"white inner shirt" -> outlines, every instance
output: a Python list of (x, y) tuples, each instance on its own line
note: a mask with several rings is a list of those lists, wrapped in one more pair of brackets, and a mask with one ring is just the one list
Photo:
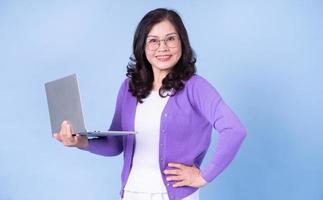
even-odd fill
[(163, 193), (167, 192), (163, 181), (159, 164), (159, 143), (160, 125), (161, 115), (166, 104), (170, 96), (163, 98), (159, 96), (159, 91), (152, 91), (150, 95), (144, 99), (143, 98), (143, 103), (138, 103), (136, 108), (135, 121), (135, 129), (138, 133), (135, 137), (135, 145), (133, 161), (131, 170), (124, 190), (129, 191), (153, 193)]

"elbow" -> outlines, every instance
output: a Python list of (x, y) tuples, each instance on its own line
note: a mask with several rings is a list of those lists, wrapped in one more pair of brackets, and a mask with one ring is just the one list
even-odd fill
[(235, 130), (238, 130), (236, 132), (239, 137), (239, 138), (242, 142), (246, 137), (247, 135), (247, 131), (246, 127), (241, 124), (241, 126)]
[(112, 157), (120, 155), (123, 151), (123, 147), (122, 144), (119, 144), (115, 146), (110, 149), (107, 149), (106, 156)]
[(120, 155), (123, 151), (123, 147), (122, 146), (115, 151), (110, 153), (110, 156), (116, 156)]
[(117, 156), (121, 154), (123, 151), (121, 150), (122, 151), (108, 152), (106, 155), (106, 156), (111, 157)]
[(122, 137), (116, 136), (108, 136), (106, 139), (107, 143), (105, 147), (106, 147), (105, 151), (106, 149), (105, 155), (108, 156), (116, 156), (120, 155), (123, 151), (123, 146)]

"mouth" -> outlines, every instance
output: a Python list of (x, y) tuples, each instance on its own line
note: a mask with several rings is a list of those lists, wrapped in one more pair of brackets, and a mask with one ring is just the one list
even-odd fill
[(170, 60), (170, 59), (172, 55), (159, 55), (155, 57), (160, 61), (163, 62)]

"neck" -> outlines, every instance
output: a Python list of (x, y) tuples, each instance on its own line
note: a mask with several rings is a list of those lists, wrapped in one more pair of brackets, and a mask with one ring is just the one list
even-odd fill
[(159, 70), (157, 70), (153, 69), (154, 79), (153, 86), (152, 90), (159, 90), (159, 89), (162, 85), (162, 81), (167, 75), (170, 71), (168, 70), (163, 71)]

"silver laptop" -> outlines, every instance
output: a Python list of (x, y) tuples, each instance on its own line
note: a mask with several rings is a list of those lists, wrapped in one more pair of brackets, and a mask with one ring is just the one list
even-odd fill
[(96, 137), (114, 135), (121, 135), (136, 134), (136, 131), (122, 131), (118, 130), (108, 131), (98, 131), (100, 130), (91, 131), (87, 130), (85, 126), (81, 105), (81, 101), (77, 78), (75, 74), (65, 77), (52, 81), (45, 83), (45, 87), (48, 105), (51, 127), (52, 133), (57, 133), (60, 131), (61, 123), (65, 120), (70, 121), (74, 133), (77, 133), (91, 137)]

